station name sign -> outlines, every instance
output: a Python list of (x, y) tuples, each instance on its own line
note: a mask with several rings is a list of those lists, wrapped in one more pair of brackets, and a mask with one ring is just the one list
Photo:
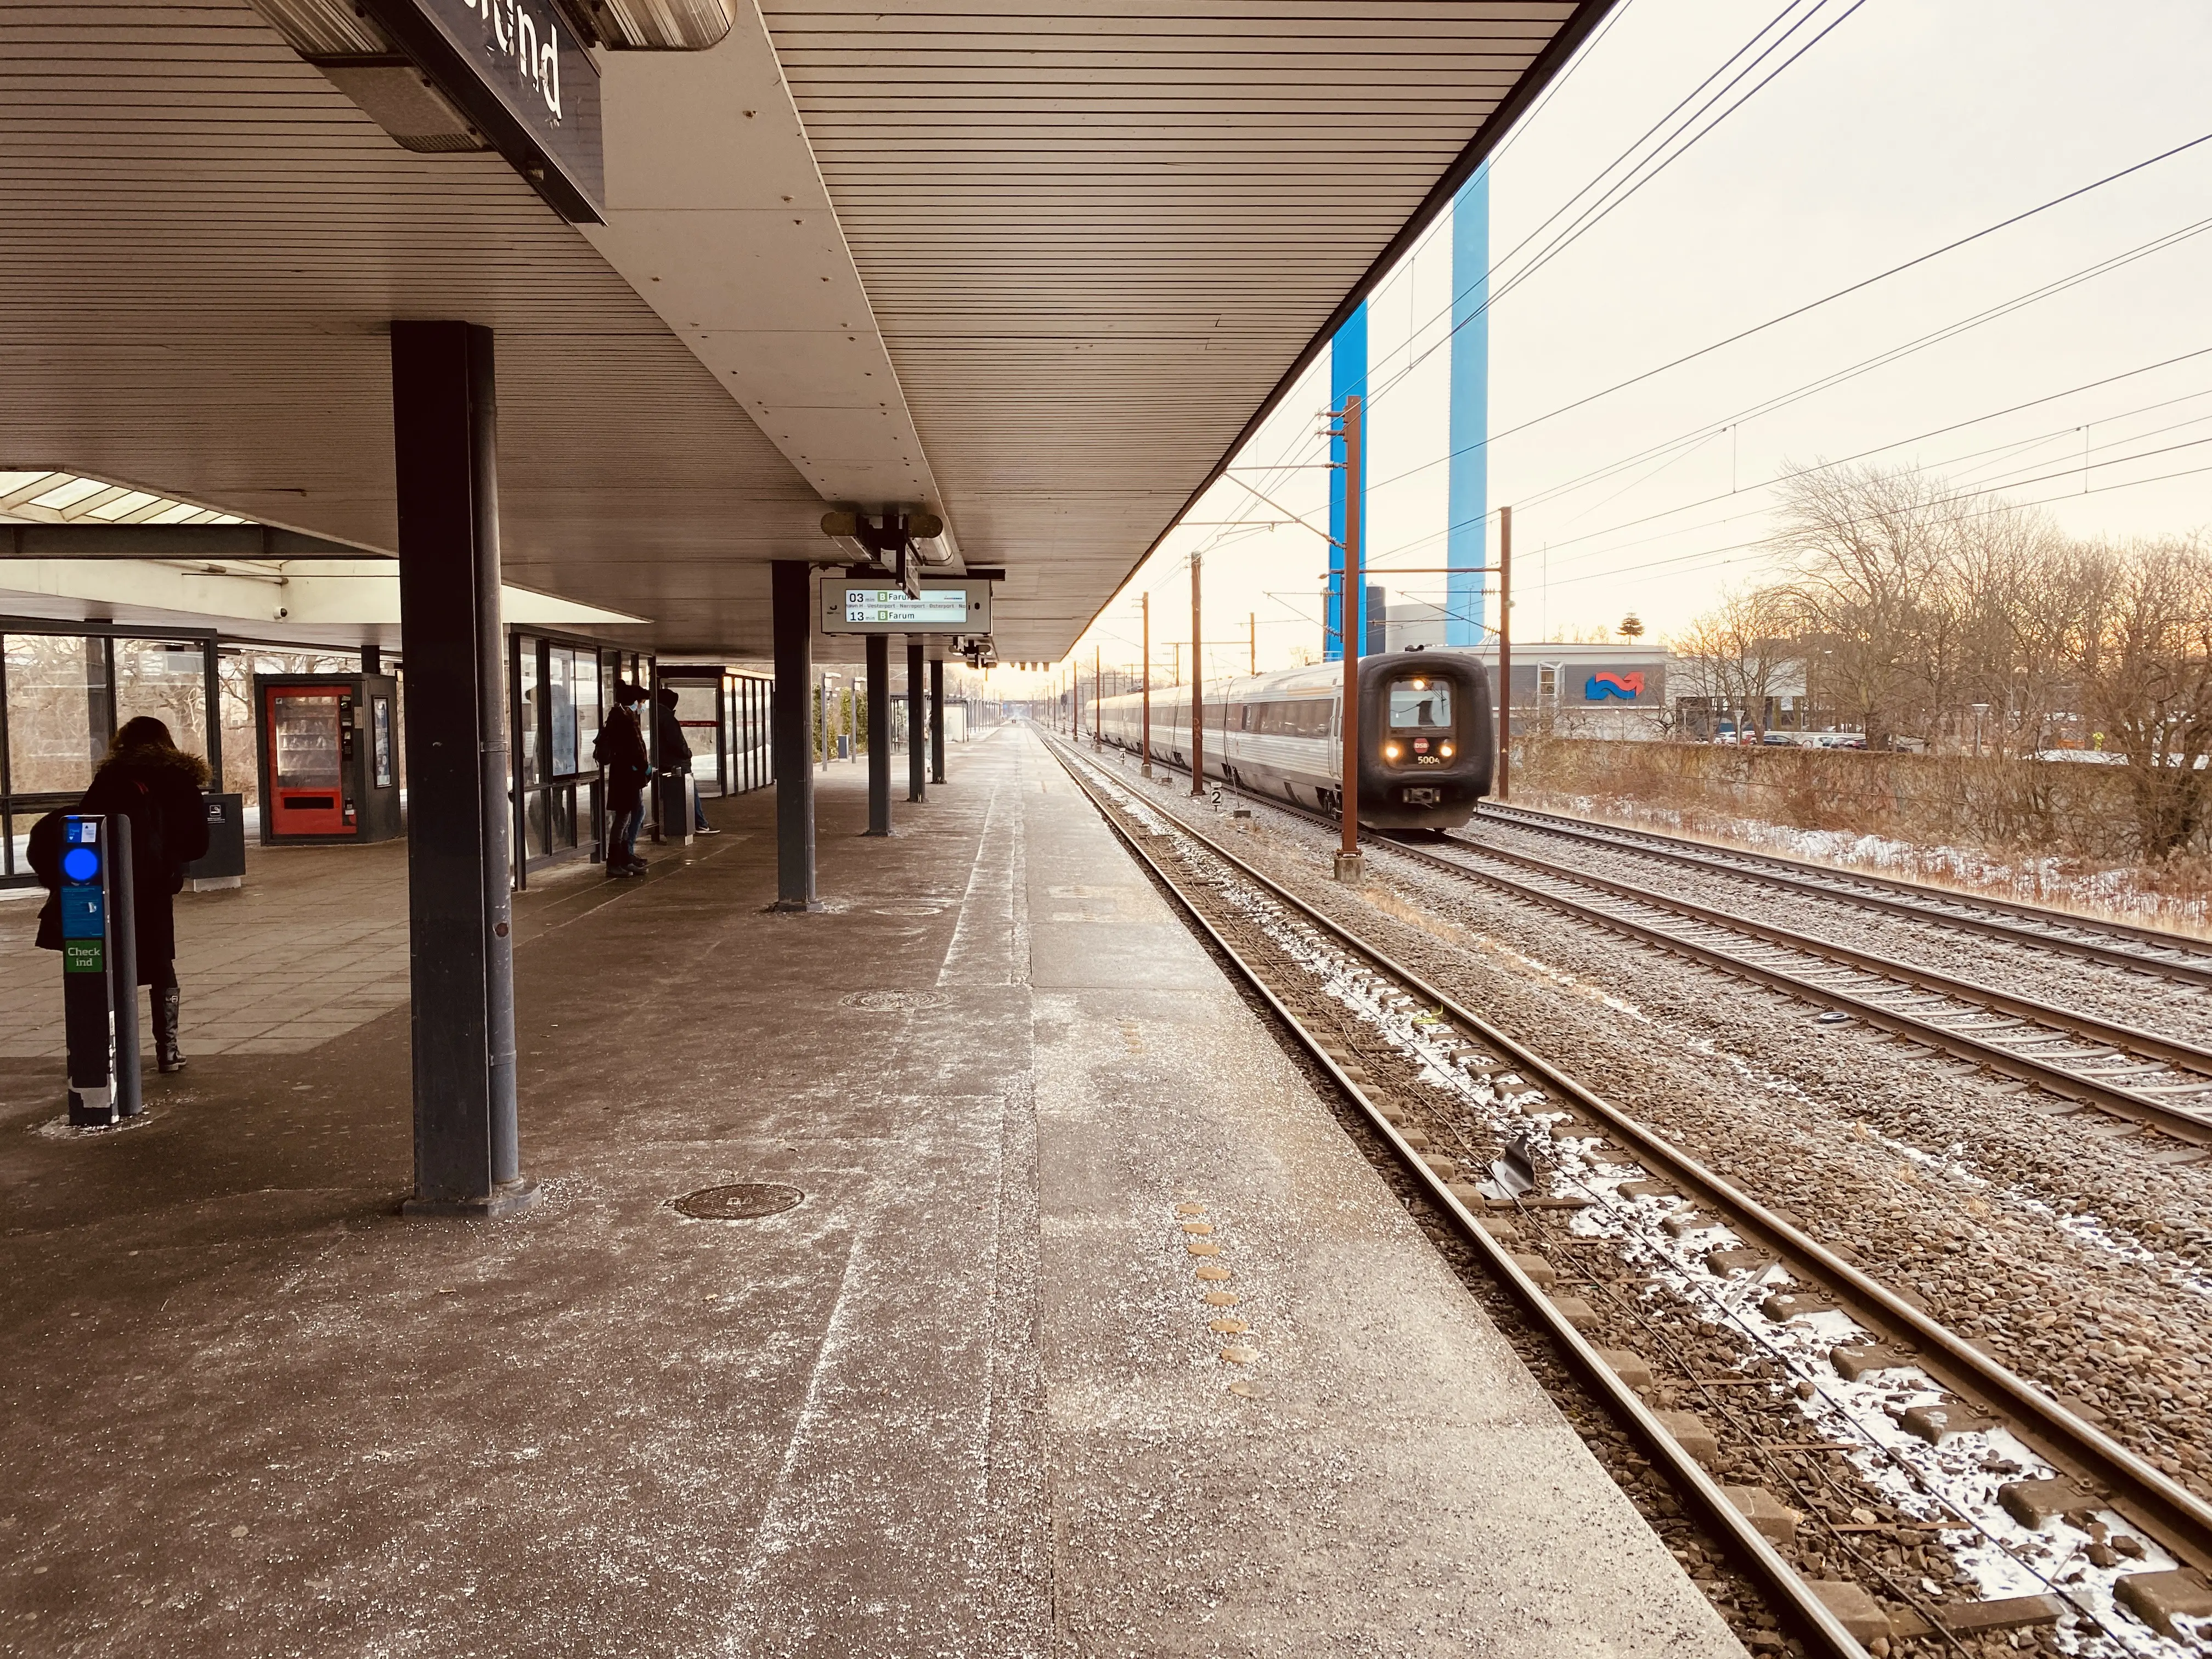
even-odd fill
[(987, 635), (992, 629), (991, 584), (981, 579), (924, 579), (918, 597), (889, 579), (825, 578), (821, 585), (821, 625), (824, 634), (915, 633), (919, 634)]
[(604, 223), (605, 209), (599, 71), (578, 35), (551, 0), (362, 0), (362, 8), (439, 86), (484, 137), (571, 222)]

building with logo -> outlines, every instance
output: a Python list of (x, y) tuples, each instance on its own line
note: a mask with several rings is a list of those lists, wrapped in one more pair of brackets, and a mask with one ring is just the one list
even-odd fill
[[(1513, 642), (1511, 700), (1516, 732), (1547, 732), (1565, 736), (1621, 739), (1656, 739), (1671, 734), (1675, 726), (1670, 698), (1670, 672), (1676, 660), (1665, 646), (1624, 643)], [(1455, 653), (1475, 657), (1494, 677), (1498, 653), (1494, 644), (1474, 648), (1455, 647)]]

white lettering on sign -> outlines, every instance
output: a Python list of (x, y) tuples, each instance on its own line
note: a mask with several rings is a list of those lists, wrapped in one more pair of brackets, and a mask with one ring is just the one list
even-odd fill
[(550, 15), (541, 20), (520, 0), (469, 0), (473, 9), (488, 27), (487, 48), (512, 60), (521, 79), (538, 91), (556, 125), (562, 118), (558, 23)]

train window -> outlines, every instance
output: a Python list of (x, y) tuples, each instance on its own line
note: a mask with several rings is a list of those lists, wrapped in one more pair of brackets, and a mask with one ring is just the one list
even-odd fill
[(1394, 728), (1449, 728), (1452, 723), (1449, 687), (1442, 681), (1425, 678), (1394, 680), (1389, 688), (1389, 725)]

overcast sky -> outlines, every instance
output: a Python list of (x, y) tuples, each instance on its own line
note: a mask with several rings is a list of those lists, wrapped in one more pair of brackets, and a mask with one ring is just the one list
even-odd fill
[[(1741, 343), (1516, 434), (1508, 429), (2212, 131), (2212, 7), (2176, 0), (1867, 0), (1824, 40), (1646, 186), (1495, 305), (1491, 315), (1490, 503), (1516, 502), (1515, 636), (1529, 641), (1616, 623), (1632, 609), (1662, 635), (1756, 573), (1771, 496), (1762, 487), (1785, 466), (1835, 460), (1887, 445), (1879, 458), (2047, 503), (2063, 527), (2088, 536), (2189, 532), (2211, 526), (2212, 469), (2212, 352), (2147, 373), (2132, 372), (2212, 345), (2212, 234), (2200, 234), (1784, 408), (1729, 424), (1741, 411), (2212, 216), (2212, 143)], [(1504, 257), (1771, 19), (1783, 0), (1632, 0), (1494, 165), (1492, 258)], [(1263, 670), (1316, 646), (1323, 544), (1304, 529), (1224, 530), (1222, 521), (1280, 516), (1227, 485), (1212, 493), (1085, 638), (1077, 656), (1133, 661), (1137, 587), (1153, 589), (1156, 648), (1188, 636), (1187, 550), (1204, 543), (1211, 672), (1243, 672), (1247, 614), (1256, 611)], [(1441, 337), (1449, 284), (1439, 238), (1373, 299), (1370, 550), (1378, 567), (1443, 564), (1445, 349), (1401, 374)], [(1240, 461), (1307, 461), (1326, 370), (1292, 396)], [(1285, 507), (1325, 523), (1325, 474), (1308, 468), (1261, 480)], [(1587, 483), (1584, 477), (1708, 428), (1713, 435)], [(1825, 0), (1798, 42), (1849, 9), (1852, 0)], [(1383, 578), (1394, 594), (1435, 592), (1441, 578)]]

